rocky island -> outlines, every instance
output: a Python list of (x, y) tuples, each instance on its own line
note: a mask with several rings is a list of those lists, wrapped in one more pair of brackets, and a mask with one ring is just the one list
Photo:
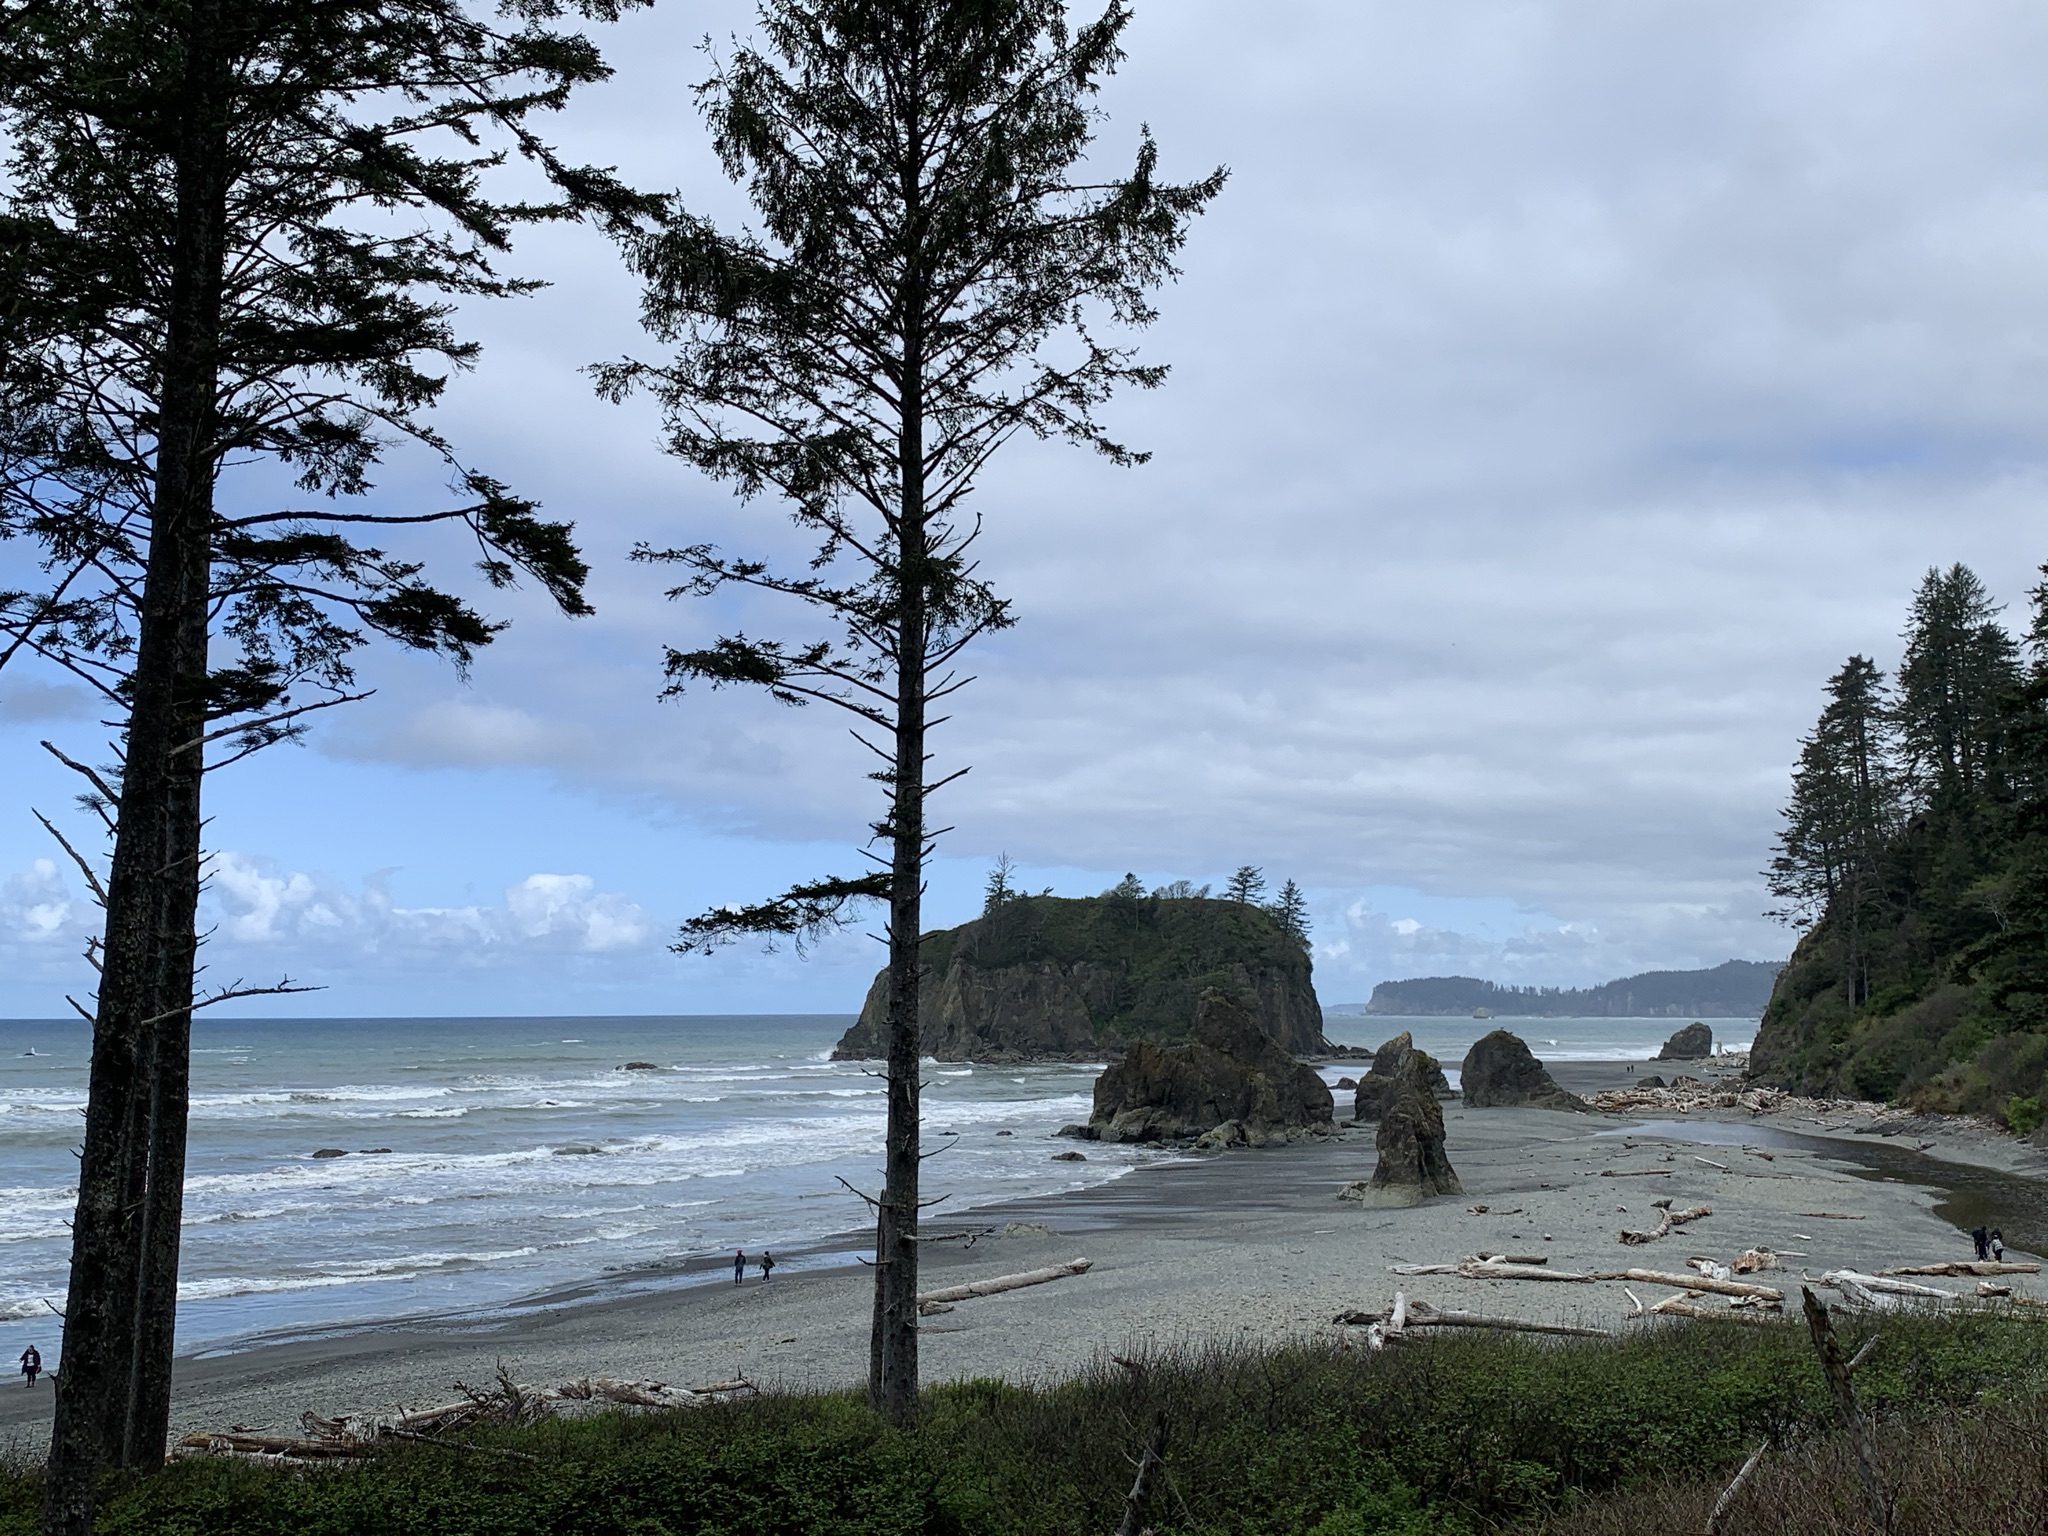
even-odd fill
[[(1108, 895), (1086, 898), (1015, 896), (966, 925), (925, 935), (920, 942), (927, 969), (920, 1010), (923, 1050), (941, 1060), (1003, 1063), (1037, 1059), (1102, 1060), (1120, 1055), (1135, 1039), (1171, 1046), (1195, 1039), (1198, 1000), (1211, 988), (1243, 1010), (1285, 1053), (1309, 1055), (1327, 1050), (1307, 950), (1262, 907), (1222, 898)], [(879, 1058), (887, 977), (878, 973), (857, 1022), (836, 1045), (834, 1059)]]

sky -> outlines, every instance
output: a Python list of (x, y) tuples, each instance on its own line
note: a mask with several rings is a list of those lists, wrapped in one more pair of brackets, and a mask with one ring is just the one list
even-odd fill
[[(1016, 605), (1018, 626), (981, 644), (933, 766), (973, 770), (946, 791), (927, 922), (970, 918), (991, 861), (1006, 852), (1028, 888), (1092, 895), (1123, 875), (1220, 883), (1241, 862), (1306, 888), (1324, 1003), (1360, 1002), (1378, 980), (1437, 973), (1560, 986), (1789, 951), (1762, 881), (1793, 757), (1830, 673), (1853, 651), (1893, 665), (1909, 592), (1928, 566), (1963, 561), (2018, 607), (2048, 554), (2048, 94), (2048, 11), (2016, 1), (1623, 0), (1217, 4), (1139, 0), (1096, 151), (1114, 169), (1149, 123), (1170, 177), (1231, 170), (1141, 346), (1171, 377), (1109, 408), (1112, 431), (1153, 457), (1135, 470), (1059, 445), (1013, 444), (982, 476), (983, 570)], [(669, 954), (680, 918), (860, 864), (876, 792), (839, 720), (726, 691), (661, 702), (660, 650), (732, 630), (797, 633), (799, 617), (755, 602), (664, 598), (662, 574), (624, 559), (638, 540), (787, 555), (803, 547), (774, 505), (740, 502), (661, 452), (651, 408), (598, 402), (582, 369), (603, 358), (659, 358), (617, 255), (592, 231), (554, 228), (525, 241), (515, 263), (547, 290), (462, 312), (483, 360), (452, 384), (439, 424), (466, 457), (578, 525), (597, 614), (567, 621), (528, 591), (491, 599), (512, 626), (467, 675), (384, 649), (363, 660), (375, 697), (209, 781), (208, 977), (318, 986), (249, 1011), (341, 1015), (853, 1011), (881, 954), (861, 931), (794, 953)], [(10, 667), (0, 678), (0, 1014), (47, 1017), (90, 987), (78, 950), (98, 914), (32, 808), (85, 839), (68, 777), (37, 744), (105, 755), (92, 708), (58, 677)], [(550, 125), (560, 145), (732, 225), (746, 208), (718, 171), (688, 88), (708, 72), (698, 45), (749, 31), (751, 6), (663, 1), (599, 35), (618, 72)], [(401, 509), (441, 487), (396, 463), (376, 494)]]

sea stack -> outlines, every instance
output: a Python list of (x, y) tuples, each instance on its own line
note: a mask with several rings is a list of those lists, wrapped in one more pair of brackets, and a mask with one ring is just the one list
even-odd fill
[(1462, 1101), (1470, 1108), (1525, 1107), (1583, 1111), (1589, 1108), (1584, 1101), (1560, 1088), (1520, 1038), (1505, 1030), (1495, 1030), (1480, 1039), (1469, 1050), (1461, 1066)]
[(1674, 1032), (1665, 1043), (1655, 1059), (1662, 1060), (1694, 1060), (1710, 1057), (1713, 1053), (1713, 1032), (1705, 1022), (1696, 1021)]
[(1426, 1054), (1415, 1050), (1410, 1032), (1404, 1031), (1382, 1045), (1376, 1053), (1369, 1071), (1355, 1086), (1353, 1117), (1355, 1121), (1370, 1122), (1381, 1118), (1383, 1107), (1397, 1080), (1407, 1057), (1418, 1054), (1426, 1065), (1426, 1075), (1432, 1092), (1440, 1098), (1448, 1095), (1451, 1091), (1440, 1064)]
[(1350, 1185), (1341, 1196), (1374, 1207), (1410, 1207), (1433, 1195), (1461, 1195), (1461, 1184), (1446, 1155), (1444, 1117), (1431, 1085), (1433, 1061), (1424, 1053), (1410, 1049), (1401, 1059), (1381, 1103), (1376, 1138), (1378, 1162), (1370, 1182)]
[(1090, 1139), (1133, 1142), (1194, 1140), (1202, 1147), (1255, 1146), (1308, 1134), (1334, 1134), (1334, 1100), (1316, 1070), (1295, 1060), (1238, 1003), (1214, 988), (1203, 991), (1197, 1006), (1193, 1041), (1167, 1047), (1143, 1039), (1130, 1042), (1121, 1061), (1108, 1067), (1095, 1084)]

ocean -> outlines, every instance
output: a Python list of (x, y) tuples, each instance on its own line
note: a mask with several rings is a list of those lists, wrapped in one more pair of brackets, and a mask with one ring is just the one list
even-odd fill
[[(179, 1322), (181, 1352), (204, 1352), (399, 1318), (464, 1315), (709, 1280), (728, 1273), (733, 1249), (784, 1251), (788, 1267), (844, 1262), (871, 1218), (847, 1185), (877, 1191), (884, 1112), (882, 1085), (869, 1066), (827, 1059), (848, 1016), (197, 1020)], [(32, 1342), (55, 1364), (90, 1040), (83, 1021), (0, 1021), (0, 1361)], [(1051, 1133), (1087, 1116), (1097, 1065), (982, 1066), (928, 1062), (925, 1112), (926, 1192), (948, 1196), (926, 1218), (943, 1224), (992, 1203), (1103, 1183), (1173, 1153), (1089, 1144), (1085, 1163), (1052, 1162)], [(1326, 1032), (1339, 1043), (1376, 1044), (1404, 1027), (1453, 1071), (1466, 1046), (1499, 1022), (1551, 1059), (1646, 1059), (1679, 1021), (1393, 1019), (1331, 1016)], [(1742, 1046), (1755, 1025), (1715, 1023)], [(1324, 1073), (1331, 1081), (1359, 1068), (1339, 1063)]]

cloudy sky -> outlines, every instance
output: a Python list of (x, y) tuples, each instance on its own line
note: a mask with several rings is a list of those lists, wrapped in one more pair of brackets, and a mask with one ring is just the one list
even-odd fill
[[(1058, 447), (1015, 446), (984, 477), (985, 569), (1016, 602), (1021, 624), (981, 647), (975, 683), (938, 742), (950, 822), (928, 909), (935, 925), (971, 916), (988, 862), (1006, 850), (1032, 887), (1091, 894), (1122, 875), (1216, 881), (1245, 861), (1309, 889), (1324, 1002), (1360, 1001), (1381, 978), (1456, 971), (1520, 983), (1588, 983), (1636, 970), (1786, 953), (1760, 882), (1797, 737), (1817, 713), (1821, 680), (1853, 650), (1892, 664), (1907, 593), (1927, 565), (1962, 560), (2013, 601), (2048, 554), (2048, 93), (2048, 10), (2016, 0), (1658, 0), (1140, 4), (1101, 145), (1114, 161), (1149, 122), (1172, 175), (1232, 169), (1144, 346), (1175, 371), (1165, 389), (1115, 406), (1114, 428), (1155, 458), (1131, 471)], [(599, 615), (569, 623), (522, 594), (502, 605), (516, 623), (463, 682), (438, 665), (381, 653), (364, 667), (377, 697), (211, 782), (215, 978), (291, 976), (326, 988), (291, 1005), (324, 1014), (852, 1010), (879, 954), (853, 934), (814, 954), (677, 959), (663, 949), (679, 917), (854, 864), (873, 796), (839, 720), (724, 693), (658, 704), (660, 645), (779, 622), (756, 608), (663, 601), (660, 576), (622, 558), (639, 538), (775, 552), (795, 547), (772, 507), (743, 507), (658, 452), (649, 409), (598, 404), (580, 367), (653, 347), (635, 329), (635, 292), (600, 239), (555, 230), (521, 253), (547, 293), (470, 313), (485, 361), (452, 389), (443, 427), (468, 456), (580, 525)], [(65, 815), (70, 788), (35, 742), (95, 750), (93, 713), (56, 679), (10, 670), (0, 688), (0, 1012), (46, 1016), (85, 983), (75, 950), (96, 916), (29, 810)], [(558, 124), (566, 145), (730, 221), (744, 210), (718, 177), (686, 88), (706, 70), (695, 44), (748, 28), (747, 5), (667, 0), (610, 33), (618, 73)], [(381, 493), (393, 504), (434, 493), (399, 468)]]

